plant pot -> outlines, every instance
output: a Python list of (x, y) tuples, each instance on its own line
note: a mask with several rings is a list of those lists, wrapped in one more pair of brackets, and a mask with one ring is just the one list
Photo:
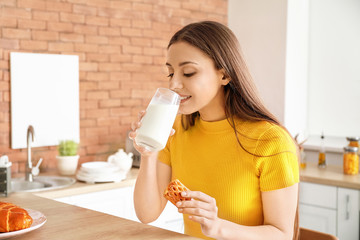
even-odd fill
[(76, 172), (78, 164), (79, 155), (75, 155), (77, 156), (56, 156), (57, 162), (57, 166), (58, 170), (61, 175), (74, 175)]

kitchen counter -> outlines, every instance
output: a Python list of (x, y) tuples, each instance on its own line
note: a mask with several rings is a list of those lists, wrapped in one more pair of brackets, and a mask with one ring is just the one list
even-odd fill
[(15, 237), (16, 240), (46, 240), (87, 239), (111, 240), (118, 239), (191, 239), (199, 239), (192, 237), (152, 226), (87, 209), (59, 202), (51, 199), (54, 198), (116, 188), (130, 186), (134, 185), (138, 169), (132, 169), (128, 174), (127, 178), (121, 182), (117, 183), (89, 184), (78, 182), (67, 188), (57, 190), (32, 193), (12, 193), (7, 197), (0, 198), (0, 201), (10, 202), (18, 205), (22, 207), (39, 211), (45, 215), (47, 219), (46, 223), (38, 229)]
[(328, 185), (347, 188), (356, 189), (360, 189), (360, 175), (347, 175), (343, 173), (343, 168), (338, 166), (329, 165), (325, 168), (318, 168), (316, 163), (307, 163), (307, 167), (300, 170), (300, 181), (315, 183)]

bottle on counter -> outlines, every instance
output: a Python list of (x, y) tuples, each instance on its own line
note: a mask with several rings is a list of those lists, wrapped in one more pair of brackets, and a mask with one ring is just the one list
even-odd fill
[(346, 137), (346, 138), (349, 142), (348, 146), (352, 147), (356, 147), (358, 148), (360, 147), (359, 143), (360, 137)]
[(318, 167), (323, 168), (327, 167), (326, 166), (326, 160), (325, 145), (325, 141), (324, 143), (325, 139), (324, 135), (322, 132), (321, 138), (321, 142), (319, 154), (318, 163)]
[(343, 160), (343, 170), (345, 174), (355, 175), (358, 174), (359, 170), (359, 162), (358, 147), (349, 146), (345, 146), (347, 147), (344, 147)]

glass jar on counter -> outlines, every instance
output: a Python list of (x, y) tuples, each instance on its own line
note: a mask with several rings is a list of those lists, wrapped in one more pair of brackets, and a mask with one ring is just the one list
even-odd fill
[(353, 147), (358, 147), (359, 149), (360, 145), (359, 143), (360, 137), (346, 137), (346, 138), (349, 142), (348, 146)]
[(355, 175), (358, 174), (359, 170), (359, 162), (358, 147), (346, 146), (345, 148), (344, 146), (343, 161), (343, 170), (345, 174)]

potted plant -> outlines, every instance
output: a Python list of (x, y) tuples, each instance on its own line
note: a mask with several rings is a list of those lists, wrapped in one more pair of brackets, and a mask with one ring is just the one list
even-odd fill
[(57, 148), (58, 150), (58, 156), (56, 156), (57, 162), (57, 166), (58, 170), (61, 175), (74, 175), (77, 169), (78, 162), (79, 156), (77, 153), (79, 144), (76, 142), (72, 140), (64, 140), (59, 142), (59, 144)]

